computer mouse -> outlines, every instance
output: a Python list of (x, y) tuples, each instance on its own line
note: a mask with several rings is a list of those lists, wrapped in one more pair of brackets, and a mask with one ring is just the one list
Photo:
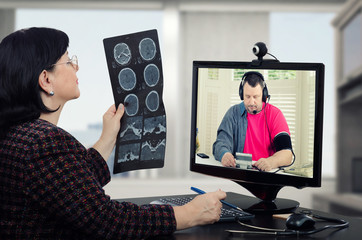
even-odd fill
[(313, 228), (315, 224), (315, 220), (309, 216), (305, 214), (297, 213), (293, 213), (287, 218), (286, 223), (287, 228), (295, 230), (301, 230)]

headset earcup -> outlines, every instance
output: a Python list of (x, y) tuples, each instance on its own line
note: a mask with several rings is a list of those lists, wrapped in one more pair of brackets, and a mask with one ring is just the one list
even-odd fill
[(250, 72), (246, 72), (243, 76), (239, 87), (239, 95), (241, 100), (243, 101), (243, 86), (244, 80), (247, 76), (251, 74), (255, 74), (259, 76), (262, 80), (264, 82), (265, 86), (263, 89), (262, 96), (262, 101), (265, 102), (266, 102), (268, 97), (269, 97), (268, 91), (263, 75), (261, 73), (254, 71), (248, 71)]
[(241, 100), (243, 101), (243, 81), (241, 81), (239, 88), (239, 95)]

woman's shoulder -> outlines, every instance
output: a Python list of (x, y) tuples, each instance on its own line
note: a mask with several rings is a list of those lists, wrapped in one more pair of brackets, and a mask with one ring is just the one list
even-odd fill
[(39, 119), (37, 119), (18, 125), (15, 129), (16, 135), (18, 136), (17, 138), (25, 144), (32, 145), (31, 149), (37, 148), (46, 149), (52, 152), (57, 152), (67, 150), (77, 149), (83, 146), (72, 136), (72, 135), (61, 128), (47, 121)]
[(72, 138), (72, 136), (67, 132), (61, 128), (45, 120), (39, 119), (34, 119), (36, 120), (29, 121), (18, 126), (19, 131), (26, 131), (27, 133), (28, 134), (23, 134), (31, 138), (43, 138), (59, 136), (69, 137)]

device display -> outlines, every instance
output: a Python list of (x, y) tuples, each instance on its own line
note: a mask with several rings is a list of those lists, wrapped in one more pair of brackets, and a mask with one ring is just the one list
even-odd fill
[[(298, 202), (286, 199), (277, 201), (276, 196), (279, 190), (284, 186), (294, 186), (298, 188), (309, 187), (319, 187), (321, 183), (321, 162), (323, 115), (324, 65), (320, 63), (283, 63), (276, 61), (260, 61), (258, 65), (253, 62), (236, 62), (194, 61), (193, 66), (193, 86), (191, 140), (191, 171), (197, 172), (219, 177), (230, 179), (242, 185), (260, 199), (246, 208), (256, 211), (288, 212), (298, 206)], [(265, 84), (261, 88), (260, 108), (254, 106), (243, 96), (249, 97), (242, 82), (249, 73), (262, 77)], [(263, 171), (253, 166), (258, 160), (285, 149), (290, 149), (291, 161), (268, 171)], [(220, 158), (229, 150), (236, 160), (236, 166), (224, 166)], [(244, 114), (248, 124), (256, 129), (252, 134), (236, 122), (240, 114)], [(273, 122), (274, 116), (283, 115), (285, 123), (281, 124), (279, 120)], [(238, 151), (239, 144), (245, 144), (244, 150), (249, 150), (253, 152)], [(198, 152), (209, 155), (208, 159), (198, 157)], [(263, 149), (257, 149), (258, 144), (262, 146), (270, 144), (270, 148)], [(197, 129), (198, 147), (196, 152), (196, 131)], [(261, 139), (262, 143), (255, 143), (255, 139)], [(253, 123), (251, 118), (257, 119), (258, 123)], [(257, 133), (261, 136), (249, 136)], [(280, 201), (287, 203), (279, 205)]]
[(197, 157), (198, 156), (202, 158), (209, 158), (209, 156), (203, 153), (197, 153)]

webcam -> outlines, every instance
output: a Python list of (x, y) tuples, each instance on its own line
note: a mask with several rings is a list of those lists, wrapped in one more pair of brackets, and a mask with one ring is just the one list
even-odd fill
[[(252, 50), (254, 54), (255, 55), (259, 58), (252, 61), (252, 65), (259, 66), (263, 63), (262, 62), (268, 61), (269, 62), (279, 62), (279, 61), (276, 57), (269, 53), (265, 43), (261, 42), (257, 42), (253, 47)], [(273, 59), (263, 59), (263, 57), (267, 54), (271, 56), (275, 58)]]
[(265, 43), (261, 42), (257, 42), (253, 47), (252, 52), (253, 50), (254, 56), (255, 54), (258, 58), (258, 60), (262, 60), (263, 57), (267, 54), (268, 50)]

